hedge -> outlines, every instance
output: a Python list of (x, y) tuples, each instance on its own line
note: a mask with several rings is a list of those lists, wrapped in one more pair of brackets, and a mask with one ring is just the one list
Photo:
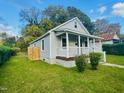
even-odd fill
[(124, 55), (124, 43), (119, 43), (117, 44), (107, 44), (103, 45), (103, 51), (106, 51), (107, 54), (118, 55)]
[(13, 50), (11, 48), (4, 46), (0, 45), (0, 66), (2, 64), (13, 55), (15, 54)]

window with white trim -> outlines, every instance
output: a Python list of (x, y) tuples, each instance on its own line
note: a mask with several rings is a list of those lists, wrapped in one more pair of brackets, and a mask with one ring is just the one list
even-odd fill
[(66, 38), (62, 38), (62, 47), (66, 47)]
[(74, 27), (77, 28), (77, 23), (76, 21)]
[(44, 40), (42, 40), (42, 50), (44, 50)]

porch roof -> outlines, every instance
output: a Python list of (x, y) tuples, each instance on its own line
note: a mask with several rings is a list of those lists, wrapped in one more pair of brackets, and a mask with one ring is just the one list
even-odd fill
[(56, 35), (58, 36), (63, 34), (67, 32), (69, 32), (71, 34), (79, 35), (87, 37), (99, 39), (103, 39), (104, 38), (100, 37), (88, 34), (81, 33), (75, 30), (71, 30), (71, 29), (64, 28), (63, 30), (55, 31), (56, 33), (57, 31)]

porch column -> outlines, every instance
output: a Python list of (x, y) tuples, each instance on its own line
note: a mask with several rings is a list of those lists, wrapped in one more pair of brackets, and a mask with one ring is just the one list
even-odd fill
[(78, 35), (78, 46), (79, 50), (78, 48), (79, 52), (79, 55), (81, 55), (81, 50), (80, 45), (81, 47), (80, 39), (80, 35)]
[(87, 37), (87, 41), (88, 53), (89, 55), (90, 50), (89, 47), (90, 49), (89, 45), (90, 41), (89, 43), (89, 37)]
[(96, 46), (95, 42), (95, 38), (93, 38), (93, 50), (95, 53), (95, 44)]
[(66, 53), (66, 57), (69, 58), (69, 39), (67, 31), (66, 33), (66, 51), (67, 49)]

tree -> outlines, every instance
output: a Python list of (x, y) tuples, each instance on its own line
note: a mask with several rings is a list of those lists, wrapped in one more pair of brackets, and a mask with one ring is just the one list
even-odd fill
[(45, 19), (41, 20), (40, 27), (43, 28), (44, 33), (45, 32), (53, 28), (55, 24), (50, 20), (47, 18), (43, 18)]
[(113, 24), (109, 24), (107, 31), (112, 32), (118, 33), (117, 34), (119, 37), (120, 35), (120, 27), (121, 27), (119, 23), (111, 23)]
[(38, 9), (34, 7), (33, 7), (29, 9), (25, 9), (21, 10), (19, 14), (20, 14), (21, 20), (22, 21), (26, 22), (28, 25), (38, 25), (40, 21), (42, 14), (41, 16), (41, 11)]
[(18, 46), (21, 50), (25, 51), (27, 47), (26, 43), (23, 37), (21, 37), (17, 40), (16, 45), (17, 48)]
[(105, 19), (97, 19), (95, 23), (94, 22), (95, 26), (95, 30), (96, 30), (95, 34), (99, 34), (98, 35), (102, 33), (107, 33), (105, 32), (110, 33), (117, 33), (117, 35), (120, 35), (120, 24), (116, 23), (110, 23)]
[(48, 18), (52, 21), (55, 22), (56, 25), (58, 25), (66, 21), (67, 21), (68, 17), (68, 14), (65, 9), (61, 6), (48, 6), (48, 8), (46, 8), (43, 12), (44, 16)]
[(0, 36), (3, 40), (7, 38), (7, 33), (6, 32), (2, 32), (1, 34), (0, 32)]
[(24, 37), (29, 36), (38, 37), (42, 35), (42, 30), (39, 26), (35, 25), (30, 25), (32, 26), (26, 26), (24, 29), (23, 27), (22, 34)]
[(35, 25), (30, 25), (32, 26), (26, 26), (22, 31), (22, 35), (27, 46), (29, 43), (30, 42), (43, 34), (43, 32), (41, 28), (39, 26)]
[(15, 46), (16, 41), (15, 37), (9, 37), (5, 39), (4, 38), (4, 42), (3, 45), (11, 47)]
[(94, 22), (96, 31), (97, 34), (104, 32), (106, 32), (109, 25), (108, 21), (105, 19), (97, 19), (95, 23)]
[(93, 33), (94, 29), (94, 26), (89, 17), (80, 10), (74, 7), (70, 7), (64, 8), (61, 6), (50, 6), (43, 11), (44, 17), (47, 17), (48, 18), (55, 23), (55, 26), (60, 24), (66, 21), (75, 17), (78, 17), (84, 25), (88, 30), (90, 33)]
[(69, 6), (68, 8), (67, 6), (67, 10), (69, 17), (69, 19), (76, 17), (78, 17), (81, 21), (83, 24), (88, 30), (91, 34), (94, 32), (94, 24), (93, 24), (88, 16), (80, 10), (74, 7)]

